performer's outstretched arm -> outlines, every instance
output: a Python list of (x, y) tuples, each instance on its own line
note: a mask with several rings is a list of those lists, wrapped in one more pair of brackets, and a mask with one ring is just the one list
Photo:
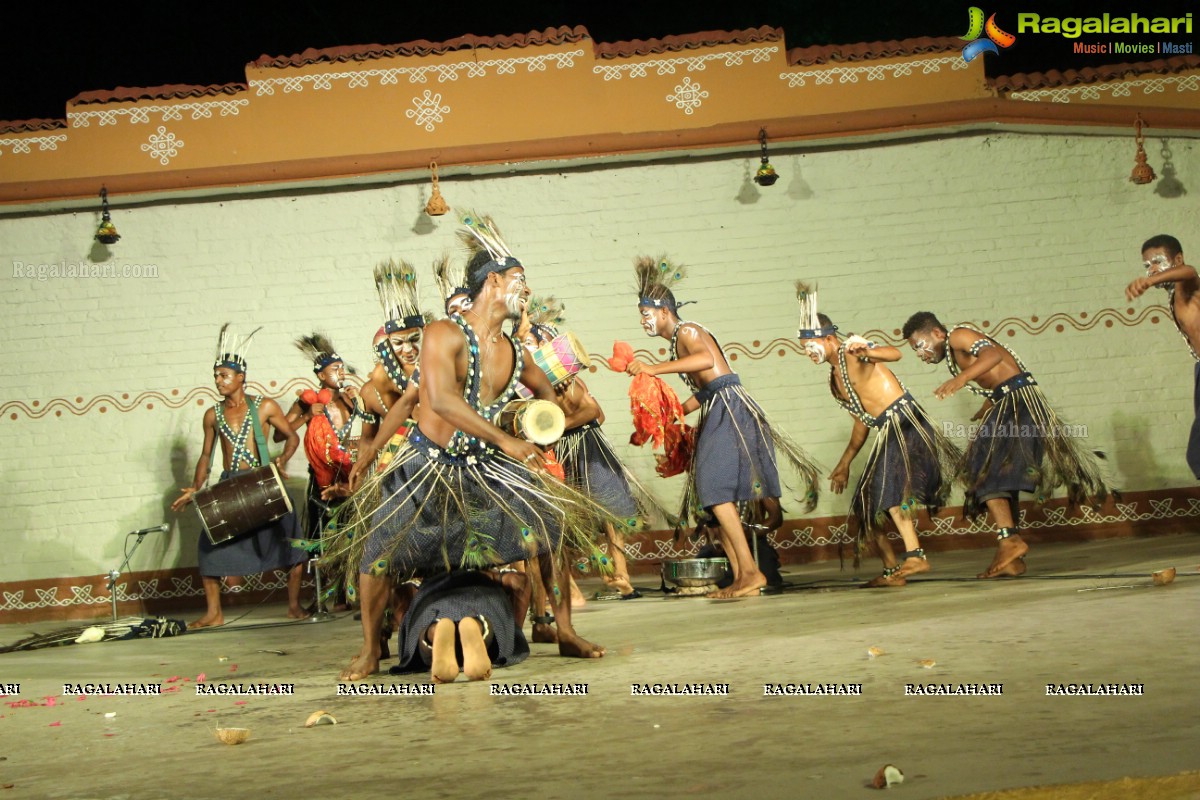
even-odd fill
[(181, 495), (171, 504), (171, 509), (177, 512), (183, 509), (192, 500), (192, 496), (204, 486), (209, 476), (209, 469), (210, 455), (215, 443), (215, 412), (210, 408), (205, 413), (203, 418), (204, 440), (201, 453), (198, 459), (194, 473), (193, 485), (181, 488)]

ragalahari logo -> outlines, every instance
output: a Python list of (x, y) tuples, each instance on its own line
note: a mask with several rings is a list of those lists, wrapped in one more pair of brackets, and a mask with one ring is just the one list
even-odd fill
[[(995, 20), (995, 13), (988, 17), (985, 24), (982, 8), (972, 6), (969, 10), (969, 28), (967, 34), (959, 38), (969, 42), (962, 50), (962, 56), (967, 63), (985, 52), (999, 54), (999, 48), (1007, 48), (1016, 42), (1016, 37), (1000, 29)], [(986, 32), (986, 39), (980, 36)]]

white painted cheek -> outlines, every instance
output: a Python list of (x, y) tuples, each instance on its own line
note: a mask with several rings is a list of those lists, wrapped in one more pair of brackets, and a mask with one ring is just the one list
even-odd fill
[(657, 319), (653, 317), (648, 317), (643, 319), (643, 326), (648, 336), (657, 336)]
[(815, 342), (806, 342), (804, 346), (806, 353), (815, 358), (817, 364), (821, 364), (826, 363), (827, 357), (825, 349)]

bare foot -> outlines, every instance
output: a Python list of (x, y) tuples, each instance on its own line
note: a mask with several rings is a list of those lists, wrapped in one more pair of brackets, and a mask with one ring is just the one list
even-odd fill
[(620, 594), (625, 595), (631, 594), (634, 590), (628, 575), (624, 574), (616, 574), (603, 580), (607, 586), (617, 590)]
[(1018, 558), (988, 577), (1019, 577), (1025, 573), (1027, 568), (1026, 564), (1023, 558)]
[(492, 674), (492, 665), (483, 636), (482, 629), (478, 620), (472, 616), (458, 622), (458, 629), (463, 655), (462, 670), (468, 680), (488, 680)]
[(860, 588), (884, 588), (901, 587), (905, 586), (907, 582), (905, 578), (896, 574), (889, 575), (882, 574), (864, 584)]
[(558, 643), (558, 635), (556, 630), (552, 625), (545, 623), (534, 623), (532, 627), (531, 641), (537, 643)]
[(338, 681), (357, 681), (368, 677), (379, 671), (379, 664), (380, 656), (378, 648), (364, 645), (363, 649), (352, 659), (350, 663), (339, 675)]
[(1029, 548), (1019, 534), (1014, 534), (999, 541), (997, 545), (997, 550), (991, 565), (983, 572), (977, 575), (978, 578), (991, 578), (1006, 574), (1002, 571), (1016, 560), (1021, 558), (1027, 553)]
[(458, 676), (460, 669), (456, 654), (456, 626), (454, 621), (449, 619), (438, 619), (435, 626), (432, 643), (431, 681), (436, 684), (452, 683)]
[(760, 589), (767, 585), (766, 579), (762, 572), (755, 568), (750, 571), (745, 571), (729, 586), (711, 593), (706, 596), (713, 599), (726, 599), (759, 595)]
[(581, 658), (600, 658), (605, 654), (606, 650), (603, 646), (589, 642), (578, 635), (567, 635), (559, 632), (558, 636), (559, 652), (561, 656)]
[(293, 608), (289, 607), (287, 614), (288, 619), (303, 619), (308, 618), (311, 614), (298, 606)]
[(570, 580), (571, 602), (572, 609), (580, 609), (584, 607), (587, 601), (572, 576)]
[(899, 568), (895, 574), (895, 577), (904, 578), (910, 577), (914, 575), (930, 571), (931, 568), (927, 559), (918, 557), (909, 557), (900, 564)]
[(188, 625), (188, 630), (193, 630), (203, 628), (220, 626), (224, 624), (223, 613), (218, 613), (215, 615), (207, 614), (198, 620)]

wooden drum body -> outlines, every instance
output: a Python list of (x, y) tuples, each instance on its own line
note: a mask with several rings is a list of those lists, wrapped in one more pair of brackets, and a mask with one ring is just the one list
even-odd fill
[(542, 446), (553, 444), (561, 437), (565, 429), (565, 415), (559, 406), (549, 401), (534, 399), (515, 399), (506, 404), (497, 418), (497, 425), (506, 432), (512, 435)]
[(274, 463), (226, 479), (194, 494), (193, 500), (206, 534), (213, 544), (219, 544), (253, 531), (281, 518), (292, 511), (292, 504)]

